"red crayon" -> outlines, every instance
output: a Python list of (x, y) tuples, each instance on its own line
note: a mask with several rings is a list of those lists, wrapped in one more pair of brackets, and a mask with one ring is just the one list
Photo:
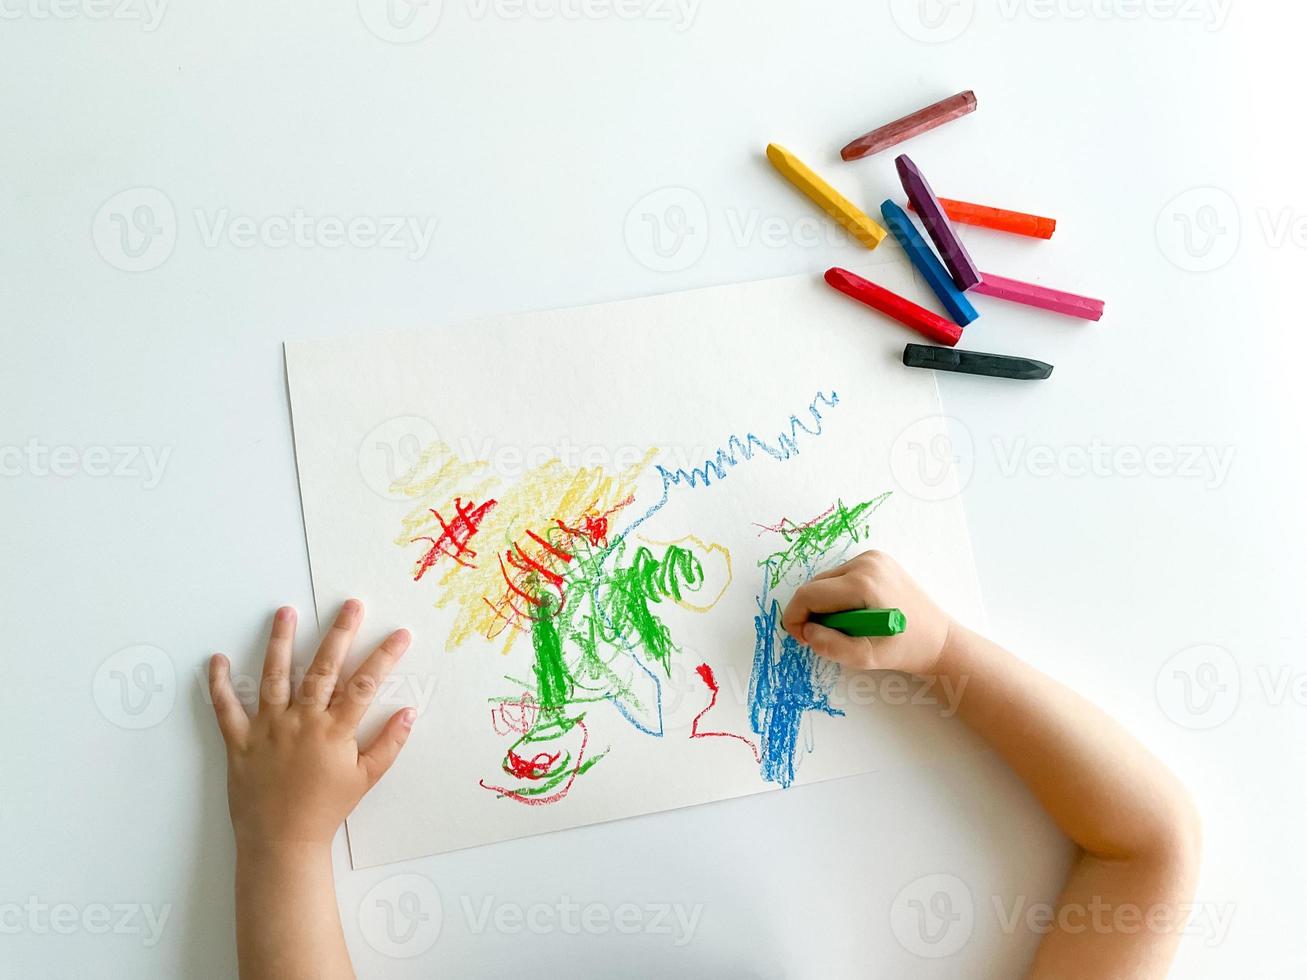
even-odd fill
[(973, 91), (966, 91), (934, 104), (900, 119), (882, 126), (852, 141), (841, 150), (841, 158), (846, 161), (853, 161), (879, 152), (976, 110), (977, 101)]
[(913, 329), (937, 344), (955, 346), (963, 335), (962, 327), (914, 303), (907, 299), (846, 270), (836, 267), (825, 272), (825, 281), (834, 288)]

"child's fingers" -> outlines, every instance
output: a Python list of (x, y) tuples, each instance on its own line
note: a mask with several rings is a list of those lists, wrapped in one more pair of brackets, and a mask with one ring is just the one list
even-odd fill
[(331, 709), (353, 731), (374, 699), (381, 684), (411, 644), (411, 634), (405, 628), (394, 632), (374, 650), (343, 687), (339, 688)]
[(216, 654), (211, 657), (208, 674), (209, 689), (219, 728), (227, 745), (231, 746), (240, 742), (244, 737), (249, 727), (249, 719), (230, 682), (230, 661), (222, 654)]
[(861, 637), (851, 637), (818, 624), (809, 622), (802, 627), (801, 641), (807, 644), (818, 655), (846, 666), (858, 669), (866, 669), (871, 666), (874, 658), (869, 639)]
[(407, 740), (416, 716), (416, 709), (410, 707), (401, 710), (392, 716), (379, 734), (367, 748), (359, 753), (359, 764), (364, 770), (370, 787), (375, 784), (391, 767)]
[(325, 635), (315, 658), (305, 675), (302, 685), (300, 700), (312, 706), (326, 708), (330, 701), (341, 667), (362, 620), (362, 604), (356, 599), (349, 599), (342, 606), (332, 626)]
[(287, 606), (279, 609), (275, 615), (265, 656), (260, 686), (259, 712), (287, 707), (290, 699), (290, 672), (297, 616), (294, 608)]
[(863, 595), (861, 580), (845, 575), (809, 582), (798, 589), (783, 613), (782, 624), (786, 631), (792, 635), (798, 637), (800, 628), (806, 623), (812, 614), (837, 612), (866, 607), (867, 603)]

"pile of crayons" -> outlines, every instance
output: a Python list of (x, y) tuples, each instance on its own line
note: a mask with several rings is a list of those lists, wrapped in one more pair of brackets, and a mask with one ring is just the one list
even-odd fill
[[(1094, 322), (1102, 318), (1104, 302), (980, 271), (953, 227), (958, 222), (1040, 239), (1050, 239), (1056, 228), (1055, 219), (937, 197), (923, 173), (907, 155), (898, 156), (896, 166), (911, 210), (916, 212), (935, 247), (931, 248), (907, 212), (890, 199), (880, 209), (889, 231), (856, 207), (789, 151), (773, 143), (766, 151), (772, 165), (868, 249), (875, 249), (891, 231), (948, 314), (948, 319), (842, 268), (830, 268), (824, 276), (830, 286), (919, 332), (938, 346), (907, 344), (902, 360), (907, 366), (1021, 380), (1039, 380), (1051, 376), (1053, 365), (1027, 358), (955, 350), (965, 327), (980, 316), (966, 294), (972, 292)], [(976, 95), (968, 90), (858, 137), (841, 150), (845, 162), (865, 158), (976, 110)]]

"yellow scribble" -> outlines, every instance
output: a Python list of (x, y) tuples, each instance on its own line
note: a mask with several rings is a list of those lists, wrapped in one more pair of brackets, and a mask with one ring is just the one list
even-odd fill
[[(429, 561), (430, 570), (438, 577), (436, 607), (457, 606), (457, 614), (445, 645), (451, 651), (474, 634), (491, 639), (504, 635), (502, 650), (506, 654), (519, 634), (529, 629), (532, 608), (518, 580), (532, 578), (534, 593), (567, 565), (565, 550), (557, 545), (561, 522), (570, 529), (588, 524), (586, 519), (605, 521), (632, 501), (637, 480), (658, 451), (651, 448), (642, 459), (615, 476), (599, 468), (568, 469), (556, 458), (527, 471), (520, 480), (506, 488), (485, 461), (462, 462), (444, 443), (433, 443), (410, 471), (393, 484), (393, 491), (417, 500), (417, 505), (403, 520), (403, 532), (395, 539), (398, 545), (426, 544), (448, 535), (437, 514), (449, 525), (464, 508), (494, 500), (473, 531), (454, 544), (455, 560), (449, 551), (439, 551), (439, 569)], [(421, 557), (415, 561), (415, 579), (423, 573)]]
[(675, 603), (690, 611), (705, 613), (712, 609), (722, 598), (733, 580), (732, 560), (730, 550), (720, 543), (709, 543), (692, 534), (670, 541), (658, 541), (640, 536), (638, 539), (646, 544), (661, 547), (678, 546), (688, 542), (700, 548), (705, 556), (716, 552), (722, 555), (726, 569), (726, 578), (716, 596), (709, 602), (703, 605), (696, 605), (683, 598)]

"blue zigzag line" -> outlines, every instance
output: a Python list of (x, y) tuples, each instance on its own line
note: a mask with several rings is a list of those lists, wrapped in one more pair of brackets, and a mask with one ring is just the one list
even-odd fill
[(840, 403), (838, 393), (833, 391), (828, 394), (819, 391), (807, 410), (813, 419), (811, 425), (794, 415), (790, 415), (788, 432), (779, 432), (773, 446), (751, 432), (742, 438), (732, 433), (724, 447), (718, 449), (714, 457), (688, 472), (683, 467), (671, 472), (660, 463), (656, 468), (662, 482), (661, 498), (621, 533), (618, 540), (625, 538), (668, 503), (672, 486), (685, 486), (691, 488), (711, 486), (714, 481), (724, 480), (729, 469), (752, 459), (759, 450), (777, 461), (783, 462), (799, 454), (799, 438), (800, 432), (812, 437), (819, 437), (823, 431), (822, 405), (832, 409)]

